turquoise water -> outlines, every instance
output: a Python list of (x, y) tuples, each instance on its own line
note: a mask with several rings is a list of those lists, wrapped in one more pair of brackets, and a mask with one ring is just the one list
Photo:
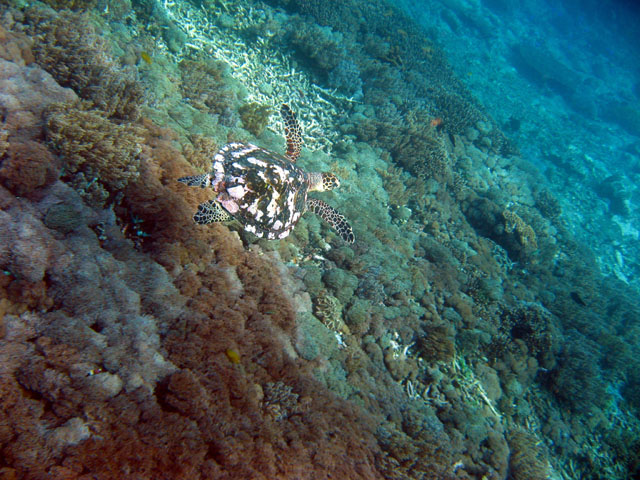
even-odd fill
[(513, 2), (508, 0), (374, 1), (107, 0), (26, 2), (17, 0), (0, 4), (0, 473), (3, 478), (260, 479), (631, 479), (640, 476), (640, 333), (638, 295), (638, 176), (640, 172), (639, 10), (632, 2)]

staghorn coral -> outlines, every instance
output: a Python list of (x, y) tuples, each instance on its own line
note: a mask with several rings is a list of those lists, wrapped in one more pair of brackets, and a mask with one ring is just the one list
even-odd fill
[[(50, 108), (46, 116), (46, 133), (48, 141), (63, 159), (65, 171), (64, 176), (74, 183), (79, 191), (89, 195), (94, 184), (103, 187), (106, 194), (111, 195), (125, 188), (128, 183), (137, 179), (140, 159), (142, 137), (140, 135), (140, 128), (129, 124), (118, 125), (107, 119), (103, 112), (95, 110), (86, 110), (78, 106), (63, 104), (59, 104)], [(106, 198), (102, 198), (96, 204), (101, 204)]]
[(72, 88), (80, 97), (93, 103), (95, 107), (105, 112), (106, 116), (124, 120), (135, 121), (139, 116), (144, 93), (134, 70), (121, 68), (110, 55), (108, 45), (103, 36), (97, 35), (95, 29), (91, 24), (88, 14), (72, 12), (65, 10), (56, 15), (49, 11), (34, 7), (28, 10), (26, 17), (32, 33), (38, 37), (38, 41), (34, 44), (33, 53), (38, 64), (55, 78), (60, 85)]
[[(453, 176), (451, 169), (449, 154), (446, 147), (444, 136), (429, 124), (429, 115), (424, 111), (418, 110), (408, 113), (405, 120), (392, 119), (384, 121), (362, 118), (355, 125), (356, 135), (363, 141), (371, 142), (375, 145), (389, 150), (395, 163), (424, 181), (433, 178), (442, 184), (451, 183)], [(398, 126), (398, 122), (403, 122)]]
[(415, 126), (408, 131), (403, 132), (393, 150), (394, 160), (415, 175), (424, 180), (432, 178), (441, 183), (448, 183), (452, 181), (452, 176), (448, 154), (444, 142), (444, 138), (436, 133), (434, 129), (423, 127)]
[(464, 135), (469, 127), (474, 127), (478, 121), (483, 120), (483, 116), (475, 105), (461, 95), (454, 93), (450, 93), (443, 89), (438, 94), (434, 96), (434, 103), (439, 116), (442, 118), (446, 131), (452, 134)]

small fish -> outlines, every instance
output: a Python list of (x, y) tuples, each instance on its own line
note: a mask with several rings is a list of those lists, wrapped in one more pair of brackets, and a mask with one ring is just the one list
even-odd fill
[(444, 123), (442, 118), (440, 117), (436, 117), (430, 121), (430, 126), (440, 132), (444, 129)]
[(239, 353), (235, 350), (230, 348), (225, 352), (228, 359), (231, 363), (235, 364), (239, 364), (241, 361), (241, 357)]
[(149, 65), (151, 65), (153, 60), (152, 61), (152, 57), (146, 52), (144, 51), (140, 53), (140, 56), (143, 61)]
[(93, 376), (102, 373), (106, 372), (106, 370), (102, 367), (98, 366), (98, 367), (90, 369), (87, 373), (86, 376)]

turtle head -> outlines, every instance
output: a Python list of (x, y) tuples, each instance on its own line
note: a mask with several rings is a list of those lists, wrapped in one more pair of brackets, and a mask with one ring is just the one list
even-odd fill
[(332, 173), (326, 172), (314, 172), (309, 175), (309, 191), (326, 191), (334, 189), (340, 186), (340, 182), (336, 176)]

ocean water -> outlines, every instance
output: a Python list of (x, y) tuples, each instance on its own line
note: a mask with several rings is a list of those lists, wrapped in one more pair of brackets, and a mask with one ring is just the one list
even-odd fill
[(0, 479), (111, 479), (631, 479), (640, 477), (640, 307), (639, 303), (640, 9), (633, 2), (472, 0), (402, 1), (249, 0), (4, 0), (0, 12)]

